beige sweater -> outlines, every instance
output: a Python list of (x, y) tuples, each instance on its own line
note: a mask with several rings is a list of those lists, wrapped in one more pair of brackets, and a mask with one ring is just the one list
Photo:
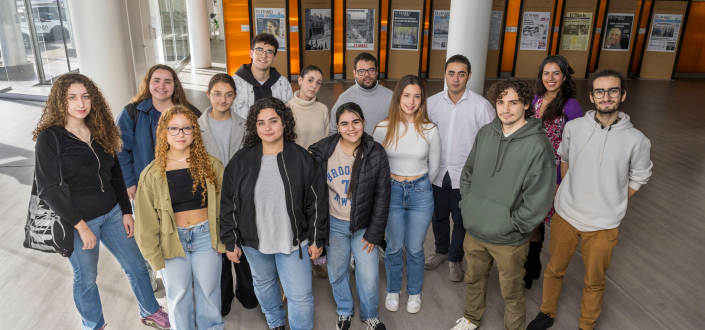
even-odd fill
[(329, 112), (327, 108), (324, 104), (317, 102), (315, 97), (310, 101), (305, 101), (299, 97), (300, 91), (296, 91), (293, 98), (287, 104), (292, 108), (296, 123), (296, 130), (297, 136), (296, 143), (306, 149), (312, 144), (324, 138), (329, 136)]

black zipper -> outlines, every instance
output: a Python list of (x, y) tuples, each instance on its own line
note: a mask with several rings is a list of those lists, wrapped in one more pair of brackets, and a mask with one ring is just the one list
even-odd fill
[(104, 190), (102, 179), (100, 176), (100, 172), (101, 166), (100, 160), (95, 151), (92, 147), (91, 144), (92, 143), (94, 139), (91, 137), (90, 142), (88, 142), (81, 140), (78, 138), (74, 136), (70, 135), (70, 137), (87, 144), (88, 146), (94, 154), (95, 155), (98, 162), (98, 176), (100, 183), (102, 192), (106, 192)]
[(283, 148), (280, 154), (282, 159), (282, 163), (284, 168), (286, 177), (287, 177), (287, 181), (289, 185), (290, 199), (291, 199), (292, 215), (294, 216), (294, 220), (296, 232), (296, 239), (297, 245), (299, 248), (299, 253), (300, 259), (302, 259), (301, 244), (298, 233), (298, 225), (295, 213), (294, 208), (293, 194), (291, 190), (291, 185), (290, 181), (286, 167), (283, 155)]

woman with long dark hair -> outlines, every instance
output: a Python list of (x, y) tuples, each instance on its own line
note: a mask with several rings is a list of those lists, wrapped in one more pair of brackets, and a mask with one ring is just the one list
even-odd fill
[(219, 160), (208, 153), (204, 146), (196, 116), (188, 109), (182, 106), (175, 106), (164, 112), (158, 124), (155, 158), (140, 175), (135, 207), (139, 219), (136, 223), (136, 238), (141, 251), (155, 271), (160, 270), (164, 281), (170, 314), (171, 329), (224, 329), (221, 313), (220, 277), (222, 262), (219, 253), (225, 252), (225, 247), (219, 239), (220, 182), (224, 168)]
[[(545, 131), (554, 148), (557, 168), (557, 175), (556, 190), (561, 181), (560, 160), (557, 151), (562, 139), (563, 130), (567, 122), (583, 115), (579, 102), (575, 99), (576, 93), (576, 86), (571, 75), (575, 73), (565, 58), (559, 55), (552, 55), (545, 58), (539, 66), (539, 74), (535, 81), (535, 96), (531, 106), (534, 111), (534, 117), (542, 119)], [(540, 224), (534, 231), (530, 240), (530, 250), (525, 265), (526, 273), (524, 277), (526, 289), (531, 289), (533, 279), (539, 279), (541, 272), (540, 254), (544, 238), (544, 225)], [(555, 212), (552, 206), (544, 222), (548, 223)]]
[(427, 101), (425, 85), (419, 77), (408, 75), (399, 80), (395, 88), (387, 118), (377, 125), (373, 134), (375, 141), (381, 141), (389, 159), (391, 174), (391, 198), (386, 233), (387, 246), (385, 256), (385, 262), (387, 278), (387, 295), (384, 306), (390, 311), (398, 311), (402, 278), (402, 253), (405, 248), (407, 256), (407, 291), (409, 295), (406, 312), (416, 313), (420, 310), (425, 258), (423, 245), (433, 212), (434, 204), (431, 184), (438, 173), (440, 165), (441, 145), (440, 136), (437, 126), (430, 121), (427, 111)]
[(294, 330), (313, 329), (314, 305), (311, 262), (320, 256), (324, 244), (328, 244), (328, 203), (323, 173), (310, 153), (295, 143), (295, 121), (291, 109), (279, 99), (268, 97), (256, 101), (250, 109), (246, 123), (246, 133), (242, 149), (235, 154), (225, 169), (221, 202), (222, 239), (225, 244), (228, 258), (237, 263), (244, 252), (250, 262), (255, 292), (270, 329), (284, 329), (286, 317), (277, 280), (280, 281), (288, 300), (288, 316), (290, 328)]
[[(149, 275), (142, 256), (133, 236), (135, 225), (119, 161), (116, 156), (121, 147), (120, 131), (114, 123), (111, 111), (103, 95), (92, 80), (80, 74), (69, 73), (61, 76), (54, 83), (39, 122), (33, 133), (35, 142), (37, 195), (65, 222), (74, 227), (72, 246), (67, 249), (73, 251), (68, 258), (73, 270), (73, 292), (75, 305), (79, 312), (84, 330), (104, 329), (106, 325), (96, 280), (98, 268), (99, 250), (101, 243), (114, 255), (127, 276), (131, 288), (138, 302), (142, 323), (164, 329), (170, 328), (168, 316), (159, 305), (151, 288)], [(68, 186), (68, 195), (64, 191), (61, 182)]]
[(357, 291), (360, 302), (360, 319), (367, 324), (367, 330), (385, 330), (385, 326), (379, 319), (378, 307), (379, 301), (379, 256), (375, 249), (383, 241), (389, 210), (391, 187), (390, 169), (385, 149), (364, 131), (365, 121), (362, 109), (355, 103), (350, 102), (342, 105), (336, 111), (337, 134), (325, 138), (310, 146), (309, 150), (321, 168), (326, 170), (325, 179), (328, 186), (328, 194), (330, 230), (329, 243), (326, 247), (327, 253), (329, 277), (337, 307), (337, 329), (349, 329), (353, 313), (353, 298), (350, 285), (348, 268), (351, 252), (357, 263), (355, 270)]

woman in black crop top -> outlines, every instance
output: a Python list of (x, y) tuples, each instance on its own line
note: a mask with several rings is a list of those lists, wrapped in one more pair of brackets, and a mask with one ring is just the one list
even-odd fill
[(169, 109), (162, 114), (157, 128), (155, 158), (140, 175), (135, 205), (137, 219), (135, 233), (141, 251), (154, 270), (160, 270), (164, 281), (170, 314), (170, 322), (175, 329), (224, 329), (221, 313), (220, 277), (222, 265), (221, 253), (226, 251), (219, 238), (220, 184), (223, 173), (223, 166), (219, 160), (208, 154), (204, 146), (197, 118), (187, 107), (176, 106)]
[(169, 328), (168, 315), (160, 308), (152, 290), (148, 273), (133, 235), (134, 225), (131, 207), (116, 153), (121, 147), (120, 133), (114, 122), (109, 106), (93, 81), (81, 74), (65, 74), (55, 81), (37, 127), (34, 131), (36, 163), (35, 171), (38, 195), (65, 222), (75, 227), (72, 246), (67, 246), (72, 251), (69, 258), (74, 273), (73, 292), (75, 304), (81, 316), (83, 329), (102, 329), (106, 326), (96, 282), (100, 242), (116, 257), (127, 276), (132, 290), (139, 303), (141, 322), (164, 329)]

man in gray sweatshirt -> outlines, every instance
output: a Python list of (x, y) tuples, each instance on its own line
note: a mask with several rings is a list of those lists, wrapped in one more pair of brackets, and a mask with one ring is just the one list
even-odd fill
[(353, 74), (355, 78), (356, 84), (351, 87), (340, 95), (338, 100), (331, 109), (330, 135), (337, 134), (336, 112), (339, 106), (348, 102), (353, 102), (359, 105), (362, 109), (365, 116), (365, 132), (372, 136), (376, 125), (387, 117), (393, 93), (391, 90), (383, 86), (379, 85), (377, 79), (379, 74), (378, 61), (371, 53), (364, 52), (355, 57)]
[(618, 227), (627, 210), (627, 202), (651, 177), (653, 164), (650, 160), (650, 141), (631, 124), (629, 115), (619, 111), (621, 103), (626, 99), (623, 76), (614, 70), (605, 69), (594, 72), (590, 79), (590, 98), (597, 110), (588, 111), (584, 117), (569, 122), (564, 129), (563, 140), (558, 150), (561, 161), (561, 173), (563, 180), (557, 191), (554, 203), (556, 212), (552, 219), (549, 251), (551, 258), (544, 275), (543, 295), (541, 311), (529, 325), (527, 330), (544, 330), (553, 326), (564, 275), (582, 237), (581, 253), (585, 268), (584, 286), (579, 324), (582, 330), (593, 330), (603, 305), (605, 286), (605, 273), (611, 261), (612, 251), (618, 240)]

